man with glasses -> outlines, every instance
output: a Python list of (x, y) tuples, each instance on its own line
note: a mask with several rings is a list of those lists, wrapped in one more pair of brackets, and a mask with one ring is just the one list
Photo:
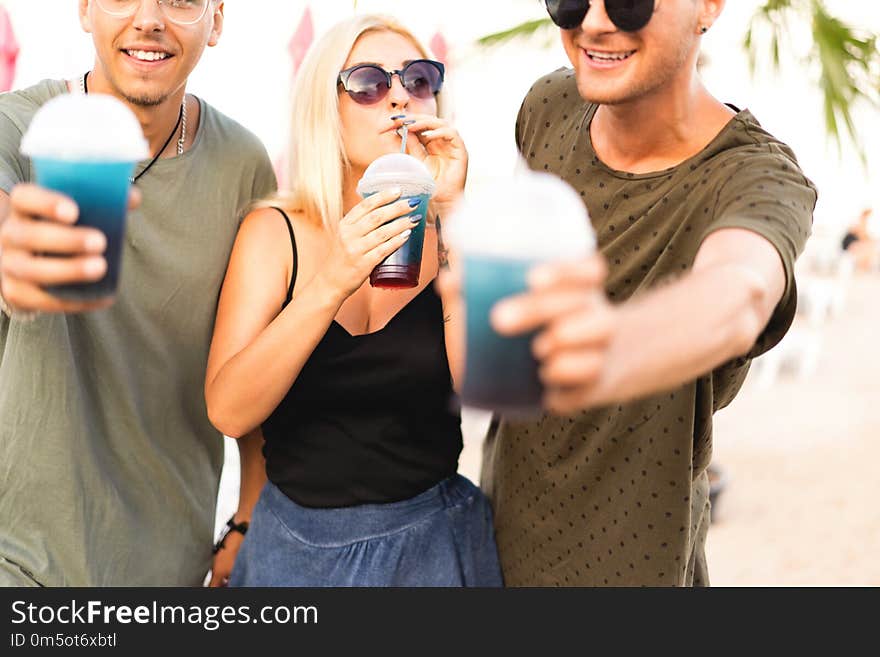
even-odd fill
[[(93, 68), (74, 81), (49, 80), (0, 98), (0, 293), (0, 585), (199, 585), (210, 565), (215, 502), (223, 456), (223, 440), (208, 421), (203, 394), (204, 373), (218, 294), (242, 210), (254, 199), (270, 193), (276, 184), (266, 152), (255, 136), (185, 90), (187, 79), (207, 46), (216, 45), (224, 23), (222, 0), (79, 0), (82, 29), (92, 34), (96, 55)], [(103, 233), (75, 225), (78, 209), (69, 199), (32, 184), (32, 164), (19, 153), (19, 143), (35, 112), (50, 99), (66, 93), (105, 93), (123, 100), (138, 117), (153, 156), (134, 171), (141, 204), (129, 217), (117, 299), (75, 304), (52, 296), (46, 286), (99, 280), (106, 270)]]
[(546, 0), (573, 68), (554, 72), (536, 82), (523, 103), (515, 128), (519, 149), (533, 170), (556, 172), (580, 192), (593, 220), (601, 256), (577, 265), (549, 267), (532, 273), (529, 292), (495, 307), (492, 320), (500, 332), (513, 335), (537, 329), (534, 350), (540, 362), (549, 413), (535, 422), (496, 417), (488, 435), (483, 481), (493, 501), (499, 547), (506, 585), (709, 585), (704, 548), (709, 518), (707, 467), (711, 458), (712, 414), (729, 403), (743, 384), (750, 360), (776, 345), (791, 324), (797, 303), (793, 266), (810, 232), (816, 190), (800, 171), (792, 150), (764, 130), (750, 113), (719, 102), (702, 85), (695, 70), (701, 38), (721, 14), (725, 0)]

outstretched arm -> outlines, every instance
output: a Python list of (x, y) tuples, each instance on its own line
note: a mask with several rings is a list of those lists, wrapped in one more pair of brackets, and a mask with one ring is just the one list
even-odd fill
[(683, 384), (750, 350), (769, 321), (784, 292), (786, 279), (780, 255), (770, 242), (758, 234), (744, 229), (720, 229), (708, 236), (700, 248), (692, 270), (677, 281), (616, 306), (609, 305), (602, 292), (605, 274), (603, 262), (597, 257), (579, 264), (547, 267), (533, 272), (530, 292), (500, 303), (493, 311), (493, 324), (500, 333), (513, 335), (544, 327), (534, 341), (534, 351), (541, 363), (541, 377), (547, 388), (545, 405), (555, 412), (570, 413), (585, 408), (638, 398)]

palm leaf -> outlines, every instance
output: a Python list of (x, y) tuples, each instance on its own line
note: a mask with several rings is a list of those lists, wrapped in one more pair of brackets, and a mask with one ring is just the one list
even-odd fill
[(482, 46), (497, 46), (515, 39), (531, 36), (538, 32), (554, 27), (549, 17), (525, 22), (506, 30), (488, 35), (478, 39), (477, 43)]
[(880, 56), (877, 51), (877, 35), (849, 26), (828, 12), (822, 0), (769, 0), (756, 11), (743, 43), (748, 53), (751, 70), (754, 76), (759, 47), (756, 41), (756, 31), (763, 29), (770, 31), (771, 62), (775, 71), (780, 71), (779, 43), (788, 37), (791, 28), (799, 22), (810, 26), (813, 44), (805, 60), (819, 71), (817, 83), (822, 93), (826, 132), (835, 142), (840, 154), (843, 148), (843, 128), (849, 136), (862, 162), (866, 165), (866, 157), (858, 131), (852, 117), (852, 110), (857, 103), (866, 102), (877, 106), (880, 87)]

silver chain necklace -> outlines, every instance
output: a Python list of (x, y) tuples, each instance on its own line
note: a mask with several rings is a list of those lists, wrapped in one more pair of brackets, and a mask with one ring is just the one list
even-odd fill
[[(178, 124), (181, 130), (180, 137), (177, 142), (177, 156), (183, 155), (186, 138), (187, 128), (187, 109), (186, 96), (184, 95), (178, 120)], [(130, 180), (133, 185), (136, 181), (141, 177), (153, 166), (167, 146), (173, 136), (177, 131), (177, 124), (172, 133), (164, 145), (153, 159), (142, 172)], [(82, 94), (88, 94), (87, 78), (88, 71), (79, 77), (79, 87)]]

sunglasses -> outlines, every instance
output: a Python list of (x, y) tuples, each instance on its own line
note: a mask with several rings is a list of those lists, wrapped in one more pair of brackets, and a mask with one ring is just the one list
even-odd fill
[(429, 99), (440, 91), (444, 80), (445, 68), (441, 62), (425, 59), (418, 59), (410, 62), (401, 70), (387, 71), (375, 64), (360, 64), (340, 72), (338, 82), (355, 102), (366, 105), (377, 103), (385, 97), (391, 88), (393, 75), (397, 75), (404, 89), (413, 97), (424, 100)]
[[(618, 29), (628, 32), (638, 31), (645, 27), (650, 21), (655, 9), (655, 0), (604, 0), (605, 10), (610, 20)], [(563, 29), (575, 29), (581, 25), (591, 5), (591, 0), (545, 0), (546, 7), (552, 21), (559, 27)]]

